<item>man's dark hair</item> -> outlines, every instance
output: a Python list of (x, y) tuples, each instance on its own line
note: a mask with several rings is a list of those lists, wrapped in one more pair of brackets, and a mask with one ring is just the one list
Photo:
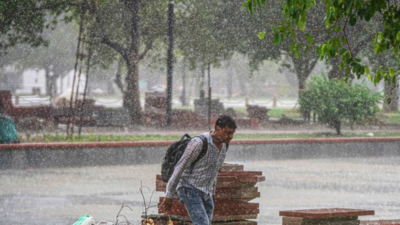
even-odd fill
[(237, 127), (236, 123), (233, 118), (232, 118), (229, 116), (223, 115), (219, 117), (216, 121), (215, 126), (215, 130), (218, 125), (221, 128), (225, 128), (226, 126), (233, 129), (236, 129)]

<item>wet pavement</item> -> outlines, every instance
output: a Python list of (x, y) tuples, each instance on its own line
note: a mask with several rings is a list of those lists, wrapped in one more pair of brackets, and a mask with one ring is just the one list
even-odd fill
[[(160, 165), (150, 164), (140, 165), (96, 167), (7, 170), (0, 171), (0, 224), (73, 224), (81, 215), (90, 214), (98, 221), (105, 220), (114, 222), (122, 204), (129, 205), (133, 209), (124, 208), (121, 213), (132, 223), (138, 224), (143, 210), (143, 198), (139, 189), (141, 185), (149, 187), (142, 190), (148, 207), (152, 191), (155, 187), (155, 176), (160, 172)], [(363, 220), (400, 219), (400, 157), (389, 157), (385, 158), (349, 158), (294, 160), (257, 161), (249, 162), (233, 162), (244, 164), (246, 170), (262, 171), (267, 180), (258, 184), (262, 197), (253, 201), (260, 203), (260, 213), (257, 221), (261, 224), (281, 224), (280, 210), (289, 210), (333, 207), (338, 208), (346, 208), (369, 209), (375, 210), (375, 216), (359, 217)], [(155, 205), (162, 193), (155, 192), (152, 198), (151, 206)], [(157, 213), (157, 207), (150, 207), (148, 213)], [(121, 216), (118, 221), (126, 221)]]

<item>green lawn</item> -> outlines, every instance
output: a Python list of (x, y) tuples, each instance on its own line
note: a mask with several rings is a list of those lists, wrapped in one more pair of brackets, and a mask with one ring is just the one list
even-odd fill
[(294, 118), (302, 118), (300, 114), (296, 108), (270, 108), (270, 112), (269, 110), (268, 115), (271, 118), (281, 118), (282, 116), (282, 114), (284, 114), (289, 117)]
[[(268, 116), (271, 118), (281, 118), (282, 116), (282, 114), (284, 114), (289, 117), (294, 118), (301, 118), (301, 116), (299, 112), (298, 112), (296, 108), (267, 108), (271, 111), (268, 111)], [(233, 109), (237, 112), (248, 115), (247, 114), (247, 112), (246, 107), (233, 107)], [(194, 106), (174, 106), (174, 109), (183, 109), (194, 110)]]
[[(291, 118), (298, 119), (303, 119), (297, 109), (292, 107), (293, 108), (269, 108), (268, 115), (271, 118), (282, 118), (282, 114), (284, 114), (287, 116)], [(384, 113), (382, 112), (377, 115), (378, 119), (385, 124), (400, 124), (400, 111), (396, 111), (398, 112)], [(238, 112), (244, 115), (247, 115), (246, 107), (234, 107), (233, 109), (237, 112)], [(194, 106), (175, 106), (174, 109), (185, 109), (194, 110)]]
[(382, 113), (378, 115), (378, 119), (382, 121), (383, 123), (400, 124), (400, 111), (396, 111), (398, 112)]
[[(28, 135), (24, 136), (20, 136), (20, 140), (24, 143), (48, 142), (99, 142), (122, 141), (154, 141), (175, 140), (179, 140), (181, 137), (181, 135), (146, 135), (139, 136), (123, 135), (108, 135), (86, 134), (79, 137), (78, 135), (74, 135), (73, 138), (67, 136), (63, 134), (44, 134), (42, 135), (36, 135), (32, 136)], [(280, 134), (238, 134), (234, 136), (234, 139), (279, 139), (288, 138), (292, 139), (297, 138), (324, 138), (328, 137), (332, 138), (343, 137), (366, 137), (366, 133), (344, 133), (340, 136), (336, 135), (334, 131), (330, 132), (318, 133)], [(400, 137), (400, 132), (375, 132), (373, 137)], [(192, 137), (198, 134), (190, 134)]]

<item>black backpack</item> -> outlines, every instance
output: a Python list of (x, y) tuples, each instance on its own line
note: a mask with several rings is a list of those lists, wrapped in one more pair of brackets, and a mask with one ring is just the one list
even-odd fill
[[(187, 145), (192, 138), (187, 134), (184, 134), (181, 139), (180, 141), (177, 141), (172, 144), (168, 147), (167, 151), (162, 161), (161, 175), (164, 182), (168, 182), (174, 171), (175, 166), (182, 156), (187, 146)], [(202, 150), (198, 157), (196, 159), (191, 165), (191, 169), (193, 169), (194, 165), (202, 158), (204, 157), (207, 152), (208, 144), (207, 138), (203, 135), (200, 135), (196, 137), (198, 137), (202, 140), (203, 144)]]

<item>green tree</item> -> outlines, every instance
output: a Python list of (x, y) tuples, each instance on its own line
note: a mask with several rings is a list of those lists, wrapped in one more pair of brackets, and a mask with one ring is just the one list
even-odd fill
[[(252, 70), (258, 70), (260, 65), (266, 60), (274, 60), (280, 62), (284, 59), (281, 66), (289, 69), (295, 73), (298, 79), (299, 96), (306, 88), (306, 81), (310, 74), (317, 64), (319, 56), (313, 51), (309, 51), (299, 58), (297, 53), (293, 55), (295, 47), (292, 46), (289, 40), (281, 40), (280, 45), (276, 45), (276, 38), (271, 30), (275, 29), (276, 25), (280, 23), (284, 18), (281, 12), (281, 5), (279, 1), (271, 1), (268, 8), (258, 11), (250, 17), (245, 8), (240, 8), (238, 3), (231, 3), (231, 6), (224, 10), (228, 23), (223, 25), (227, 27), (226, 31), (229, 37), (235, 41), (228, 41), (234, 44), (237, 51), (249, 57)], [(308, 18), (310, 29), (317, 30), (323, 28), (320, 24), (312, 22), (317, 18), (322, 18), (322, 14), (320, 9), (315, 9), (312, 17)], [(307, 42), (305, 35), (298, 35), (295, 40), (302, 43)], [(320, 41), (322, 37), (316, 37), (315, 42)]]
[(219, 17), (228, 3), (219, 0), (212, 3), (211, 5), (209, 1), (181, 1), (177, 6), (176, 17), (177, 19), (175, 27), (176, 41), (176, 47), (180, 52), (184, 59), (183, 61), (189, 64), (190, 69), (200, 66), (201, 70), (199, 82), (200, 90), (204, 87), (206, 71), (210, 66), (219, 67), (222, 60), (229, 58), (233, 52), (233, 48), (228, 48), (227, 43), (231, 41), (220, 35), (225, 35), (224, 32), (220, 32), (218, 24), (222, 21)]
[(334, 128), (339, 136), (341, 133), (341, 126), (342, 122), (348, 122), (352, 128), (353, 124), (361, 124), (374, 119), (376, 114), (379, 110), (378, 104), (380, 100), (379, 94), (375, 94), (364, 84), (360, 85), (356, 84), (352, 87), (343, 82), (341, 82), (336, 79), (329, 80), (326, 76), (321, 77), (313, 77), (311, 81), (308, 85), (308, 90), (304, 92), (299, 101), (300, 109), (303, 115), (313, 112), (318, 115), (318, 121), (321, 123), (325, 123)]
[[(131, 119), (134, 124), (140, 124), (142, 112), (140, 104), (139, 81), (139, 63), (153, 46), (161, 41), (167, 30), (166, 22), (167, 10), (167, 1), (120, 0), (116, 1), (94, 0), (83, 0), (78, 2), (67, 0), (22, 0), (18, 1), (0, 3), (1, 17), (0, 26), (2, 33), (2, 47), (7, 47), (21, 43), (28, 43), (35, 46), (47, 43), (42, 36), (43, 29), (58, 22), (57, 18), (50, 21), (45, 20), (47, 14), (57, 16), (64, 12), (68, 21), (74, 20), (83, 21), (88, 33), (88, 38), (93, 47), (93, 62), (106, 67), (111, 65), (120, 58), (124, 60), (127, 70), (125, 82), (120, 82), (124, 90), (124, 105), (130, 112)], [(79, 20), (81, 13), (86, 15)]]
[(164, 41), (167, 29), (167, 1), (119, 0), (121, 1), (108, 1), (103, 4), (99, 4), (98, 7), (88, 2), (88, 9), (92, 16), (96, 15), (93, 30), (93, 42), (103, 44), (101, 45), (94, 45), (94, 52), (98, 53), (98, 58), (106, 64), (110, 64), (121, 57), (125, 63), (127, 70), (124, 82), (119, 82), (123, 88), (123, 106), (129, 110), (133, 124), (142, 124), (142, 111), (140, 103), (139, 80), (139, 64), (150, 50), (157, 44)]
[(76, 6), (81, 4), (67, 0), (20, 0), (16, 1), (0, 1), (0, 55), (6, 54), (8, 49), (21, 43), (25, 43), (36, 47), (42, 45), (48, 45), (48, 40), (42, 36), (45, 29), (54, 28), (58, 20), (58, 16), (67, 10), (72, 6)]
[[(383, 107), (382, 107), (384, 111), (393, 112), (398, 111), (399, 109), (399, 103), (398, 105), (399, 97), (399, 88), (398, 83), (393, 83), (395, 82), (387, 81), (389, 82), (384, 82), (384, 96)], [(378, 70), (380, 66), (387, 67), (395, 67), (398, 63), (398, 59), (392, 55), (385, 54), (380, 57), (373, 57), (374, 55), (370, 47), (363, 52), (363, 54), (370, 65), (372, 69)]]
[[(354, 26), (358, 23), (366, 22), (368, 25), (375, 23), (379, 23), (376, 30), (371, 29), (373, 26), (368, 26), (366, 31), (373, 34), (372, 44), (376, 54), (393, 54), (399, 59), (400, 29), (399, 21), (400, 15), (400, 9), (396, 1), (376, 0), (378, 1), (360, 0), (337, 1), (327, 0), (322, 0), (318, 1), (312, 0), (293, 0), (284, 2), (282, 13), (285, 19), (274, 30), (275, 42), (278, 44), (285, 38), (291, 39), (296, 47), (295, 50), (296, 54), (300, 54), (301, 50), (305, 51), (315, 48), (321, 60), (334, 58), (335, 56), (340, 55), (340, 62), (339, 66), (340, 70), (344, 69), (346, 79), (351, 72), (359, 78), (362, 74), (367, 74), (369, 79), (376, 84), (381, 80), (396, 82), (398, 67), (380, 67), (376, 70), (375, 75), (372, 75), (369, 67), (361, 62), (361, 59), (356, 58), (356, 54), (351, 50), (355, 48), (349, 41), (348, 34), (349, 26)], [(325, 5), (324, 19), (317, 22), (324, 24), (327, 37), (322, 43), (314, 44), (314, 35), (313, 30), (306, 29), (307, 20), (313, 8), (321, 4)], [(266, 4), (266, 0), (246, 0), (243, 5), (252, 13)], [(297, 43), (296, 38), (299, 34), (306, 36), (308, 44)], [(375, 15), (380, 13), (380, 17)]]
[(47, 95), (53, 96), (58, 93), (56, 83), (57, 79), (62, 78), (66, 75), (73, 69), (75, 58), (75, 46), (77, 33), (72, 24), (68, 24), (61, 22), (59, 22), (56, 28), (52, 30), (45, 30), (42, 35), (46, 40), (50, 40), (48, 46), (31, 47), (24, 45), (20, 46), (30, 53), (14, 61), (17, 65), (23, 69), (44, 69), (45, 73)]

